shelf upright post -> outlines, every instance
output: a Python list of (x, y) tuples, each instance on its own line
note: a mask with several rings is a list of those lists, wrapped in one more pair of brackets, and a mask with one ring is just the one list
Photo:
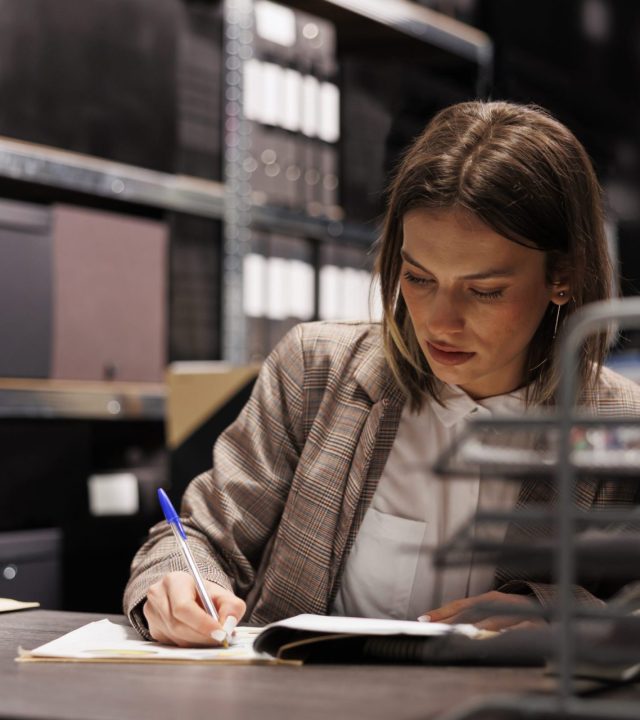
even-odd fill
[(224, 0), (224, 24), (225, 92), (223, 105), (224, 109), (224, 164), (225, 198), (222, 263), (223, 302), (222, 317), (222, 359), (239, 365), (247, 361), (247, 325), (244, 312), (243, 293), (243, 262), (250, 238), (251, 210), (251, 189), (246, 161), (250, 148), (250, 125), (243, 115), (243, 64), (252, 57), (253, 0)]

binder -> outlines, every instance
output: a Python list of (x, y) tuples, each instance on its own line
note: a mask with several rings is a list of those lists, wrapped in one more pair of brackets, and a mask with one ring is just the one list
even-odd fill
[(347, 220), (367, 222), (376, 219), (382, 211), (382, 194), (385, 183), (385, 145), (392, 123), (392, 112), (385, 99), (396, 85), (402, 82), (401, 75), (394, 78), (378, 63), (373, 68), (371, 62), (348, 56), (342, 63), (344, 128), (341, 140), (341, 161), (345, 169), (341, 191), (342, 202)]
[(169, 310), (169, 360), (212, 360), (220, 357), (221, 274), (221, 226), (218, 221), (174, 212), (170, 217)]
[(254, 57), (245, 63), (243, 97), (245, 117), (252, 122), (252, 150), (249, 165), (255, 202), (304, 212), (312, 216), (326, 216), (336, 220), (341, 218), (338, 193), (338, 157), (336, 144), (340, 135), (340, 102), (339, 91), (334, 79), (337, 72), (335, 27), (330, 21), (265, 0), (258, 0), (254, 5), (255, 24)]
[(261, 204), (266, 204), (295, 209), (296, 203), (295, 180), (297, 176), (291, 169), (297, 167), (296, 156), (296, 148), (293, 136), (277, 128), (254, 123), (252, 127), (251, 176), (251, 185), (254, 196), (254, 202)]
[(325, 242), (320, 246), (319, 257), (320, 266), (319, 277), (319, 317), (323, 320), (342, 320), (371, 321), (373, 314), (370, 307), (370, 289), (371, 285), (370, 258), (366, 249), (350, 246), (337, 242)]
[(343, 135), (341, 141), (342, 164), (348, 170), (343, 174), (342, 201), (347, 219), (366, 222), (378, 219), (384, 210), (384, 193), (390, 174), (401, 154), (422, 130), (437, 111), (449, 105), (476, 97), (472, 77), (454, 76), (457, 56), (450, 56), (452, 67), (448, 76), (435, 73), (433, 62), (397, 57), (380, 63), (374, 55), (361, 53), (341, 56)]
[(222, 135), (221, 120), (223, 116), (222, 95), (222, 83), (224, 75), (222, 47), (222, 13), (221, 4), (188, 3), (180, 4), (181, 15), (177, 36), (176, 110), (177, 116), (177, 145), (176, 170), (181, 173), (219, 181), (222, 175)]
[(22, 0), (3, 4), (0, 31), (0, 95), (4, 100), (0, 117), (0, 134), (166, 172), (174, 172), (176, 139), (175, 116), (176, 28), (179, 23), (179, 4), (172, 0), (157, 0), (152, 3), (57, 0), (54, 6), (41, 0)]
[(296, 15), (295, 11), (281, 4), (265, 0), (257, 0), (254, 4), (254, 53), (257, 57), (269, 60), (283, 66), (288, 65), (294, 57), (297, 31), (296, 24)]
[(312, 320), (316, 315), (316, 289), (314, 259), (315, 251), (313, 244), (305, 239), (282, 235), (253, 232), (250, 244), (250, 250), (244, 258), (244, 311), (247, 317), (248, 331), (249, 357), (252, 362), (264, 359), (289, 329), (300, 322)]
[(260, 361), (265, 358), (269, 348), (268, 291), (268, 271), (269, 235), (253, 231), (251, 237), (249, 245), (249, 251), (245, 256), (243, 262), (243, 307), (246, 318), (247, 330), (247, 354), (250, 361), (255, 362)]
[(0, 344), (2, 348), (0, 355), (0, 376), (42, 378), (48, 377), (50, 370), (50, 349), (52, 333), (52, 316), (51, 312), (53, 287), (51, 264), (52, 258), (51, 221), (50, 212), (47, 207), (1, 200), (0, 205)]
[(295, 660), (307, 663), (368, 663), (443, 664), (462, 664), (522, 666), (539, 666), (544, 664), (551, 651), (551, 627), (529, 630), (513, 630), (507, 633), (482, 631), (470, 625), (447, 625), (435, 623), (312, 615), (307, 614), (293, 617), (267, 625), (254, 641), (254, 650), (272, 655), (279, 660)]
[(336, 31), (333, 23), (322, 18), (297, 10), (296, 15), (297, 44), (296, 49), (296, 62), (303, 71), (324, 78), (331, 78), (337, 73)]
[(300, 322), (311, 320), (315, 312), (315, 278), (313, 266), (313, 252), (311, 244), (305, 239), (273, 234), (270, 238), (270, 250), (268, 284), (269, 351), (279, 342), (290, 329)]

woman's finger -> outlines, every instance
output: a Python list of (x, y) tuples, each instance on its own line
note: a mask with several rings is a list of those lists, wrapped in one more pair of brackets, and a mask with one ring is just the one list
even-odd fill
[(233, 631), (235, 627), (244, 615), (246, 608), (246, 603), (232, 593), (218, 594), (214, 601), (219, 615), (219, 621), (225, 631), (230, 635)]
[(430, 622), (451, 622), (451, 619), (471, 604), (470, 601), (474, 598), (466, 598), (450, 602), (438, 608), (426, 612), (420, 617), (428, 617)]
[(169, 578), (167, 584), (169, 609), (168, 628), (170, 636), (189, 643), (206, 644), (215, 644), (223, 639), (222, 634), (215, 639), (212, 634), (222, 632), (222, 625), (206, 611), (199, 602), (194, 581), (189, 575), (184, 578)]

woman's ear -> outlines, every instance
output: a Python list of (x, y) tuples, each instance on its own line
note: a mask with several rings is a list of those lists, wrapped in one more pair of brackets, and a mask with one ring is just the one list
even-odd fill
[(568, 276), (564, 275), (555, 275), (552, 284), (552, 292), (551, 301), (560, 306), (568, 303), (571, 298), (571, 289)]

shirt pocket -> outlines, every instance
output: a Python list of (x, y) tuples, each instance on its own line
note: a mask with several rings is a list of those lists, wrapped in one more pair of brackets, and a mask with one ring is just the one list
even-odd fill
[(336, 604), (334, 609), (345, 615), (378, 618), (406, 619), (418, 563), (426, 530), (425, 522), (398, 517), (368, 508), (346, 563)]

